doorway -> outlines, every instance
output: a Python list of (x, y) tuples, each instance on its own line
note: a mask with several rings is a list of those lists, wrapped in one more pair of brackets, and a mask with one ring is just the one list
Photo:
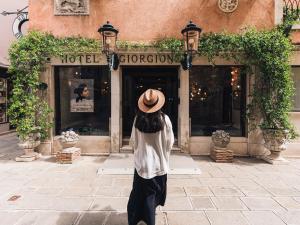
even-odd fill
[(178, 93), (178, 68), (174, 67), (123, 67), (122, 98), (122, 115), (123, 120), (122, 124), (123, 132), (123, 138), (129, 138), (131, 134), (132, 125), (137, 108), (137, 102), (140, 95), (149, 88), (157, 89), (163, 92), (166, 100), (162, 110), (165, 113), (169, 116), (172, 123), (175, 137), (177, 137), (178, 121), (178, 106), (179, 102)]

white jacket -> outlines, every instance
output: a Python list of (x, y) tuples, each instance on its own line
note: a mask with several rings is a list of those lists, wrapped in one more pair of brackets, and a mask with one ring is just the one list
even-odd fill
[(135, 126), (135, 119), (133, 124), (132, 131), (130, 139), (130, 144), (134, 150), (134, 160), (135, 168), (140, 176), (146, 179), (150, 179), (154, 177), (166, 174), (169, 170), (169, 158), (172, 147), (174, 143), (174, 136), (172, 128), (172, 124), (168, 116), (165, 114), (165, 124), (162, 130), (155, 133), (145, 133), (138, 130)]

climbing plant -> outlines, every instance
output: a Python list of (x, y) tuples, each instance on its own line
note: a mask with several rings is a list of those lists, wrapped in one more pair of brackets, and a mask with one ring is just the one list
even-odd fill
[[(254, 123), (255, 127), (278, 129), (284, 129), (289, 131), (289, 138), (295, 138), (297, 134), (289, 119), (288, 113), (291, 111), (291, 101), (294, 91), (289, 63), (289, 59), (293, 49), (293, 46), (289, 37), (290, 27), (295, 17), (291, 17), (282, 24), (270, 30), (258, 31), (254, 29), (246, 29), (241, 34), (219, 33), (205, 33), (201, 38), (199, 44), (199, 56), (207, 57), (213, 66), (216, 57), (222, 57), (226, 59), (232, 59), (239, 63), (245, 65), (249, 72), (254, 67), (258, 69), (255, 77), (256, 81), (254, 87), (252, 100), (248, 107), (248, 111), (249, 119), (258, 118), (262, 118), (256, 123)], [(26, 139), (30, 133), (38, 131), (42, 134), (42, 139), (47, 139), (48, 131), (52, 124), (49, 120), (49, 115), (51, 111), (46, 101), (41, 97), (39, 88), (40, 82), (39, 76), (47, 62), (47, 58), (52, 57), (58, 57), (62, 56), (66, 53), (76, 55), (86, 53), (99, 52), (101, 48), (99, 41), (97, 40), (79, 37), (58, 38), (50, 34), (37, 31), (32, 31), (11, 45), (9, 52), (10, 62), (9, 72), (10, 72), (13, 84), (13, 93), (8, 111), (11, 124), (16, 126), (17, 131), (21, 139)], [(158, 53), (163, 52), (170, 52), (174, 57), (174, 61), (179, 62), (181, 58), (183, 45), (182, 41), (175, 38), (165, 38), (151, 43), (147, 43), (119, 41), (117, 44), (120, 49), (127, 50), (155, 48)]]
[(53, 125), (49, 120), (49, 115), (52, 111), (46, 101), (39, 89), (41, 83), (39, 78), (40, 74), (44, 68), (48, 57), (53, 56), (61, 56), (67, 52), (71, 52), (73, 54), (77, 54), (85, 52), (91, 52), (97, 50), (99, 46), (98, 42), (92, 39), (78, 38), (57, 38), (50, 34), (41, 32), (33, 31), (12, 44), (9, 50), (10, 64), (9, 71), (13, 85), (12, 95), (8, 110), (11, 125), (16, 126), (16, 130), (21, 140), (26, 140), (30, 133), (37, 132), (41, 133), (41, 139), (44, 140), (48, 137), (48, 129)]
[(293, 47), (291, 42), (282, 30), (277, 27), (271, 30), (258, 31), (254, 29), (249, 29), (240, 34), (204, 34), (201, 39), (199, 55), (205, 56), (213, 63), (217, 56), (229, 59), (233, 59), (237, 62), (243, 64), (251, 74), (251, 70), (254, 66), (257, 70), (255, 74), (255, 83), (253, 87), (252, 100), (248, 107), (248, 115), (254, 129), (258, 126), (263, 129), (277, 129), (289, 131), (289, 138), (295, 138), (296, 134), (295, 130), (289, 119), (289, 114), (292, 105), (291, 103), (294, 92), (294, 88), (291, 75), (289, 60)]

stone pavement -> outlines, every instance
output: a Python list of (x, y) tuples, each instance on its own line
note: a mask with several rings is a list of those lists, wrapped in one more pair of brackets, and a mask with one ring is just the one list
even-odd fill
[[(107, 157), (85, 157), (71, 165), (56, 164), (52, 157), (44, 157), (38, 161), (27, 163), (18, 163), (11, 160), (15, 155), (21, 153), (16, 147), (17, 142), (14, 135), (0, 136), (0, 225), (69, 225), (73, 224), (80, 225), (123, 225), (127, 224), (126, 206), (132, 183), (132, 175), (97, 175), (97, 170), (105, 161)], [(157, 208), (157, 225), (269, 225), (293, 225), (300, 224), (300, 159), (290, 159), (290, 165), (269, 165), (259, 160), (248, 158), (236, 158), (232, 164), (218, 164), (213, 162), (207, 157), (193, 157), (202, 170), (201, 175), (168, 175), (168, 192), (166, 206)], [(13, 195), (21, 196), (16, 201), (7, 201)]]

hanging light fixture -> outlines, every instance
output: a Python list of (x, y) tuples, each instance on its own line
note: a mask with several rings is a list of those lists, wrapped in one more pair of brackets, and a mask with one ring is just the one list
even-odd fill
[(106, 55), (109, 68), (110, 68), (111, 71), (112, 69), (117, 70), (119, 65), (119, 58), (116, 52), (117, 52), (117, 36), (119, 31), (113, 27), (113, 26), (108, 20), (107, 23), (102, 26), (98, 29), (98, 31), (102, 37), (102, 53), (104, 53)]
[(184, 56), (182, 60), (181, 59), (181, 64), (184, 70), (190, 69), (192, 65), (192, 57), (197, 53), (198, 49), (200, 34), (202, 30), (202, 29), (195, 24), (194, 24), (191, 20), (181, 32), (183, 36), (184, 46)]

